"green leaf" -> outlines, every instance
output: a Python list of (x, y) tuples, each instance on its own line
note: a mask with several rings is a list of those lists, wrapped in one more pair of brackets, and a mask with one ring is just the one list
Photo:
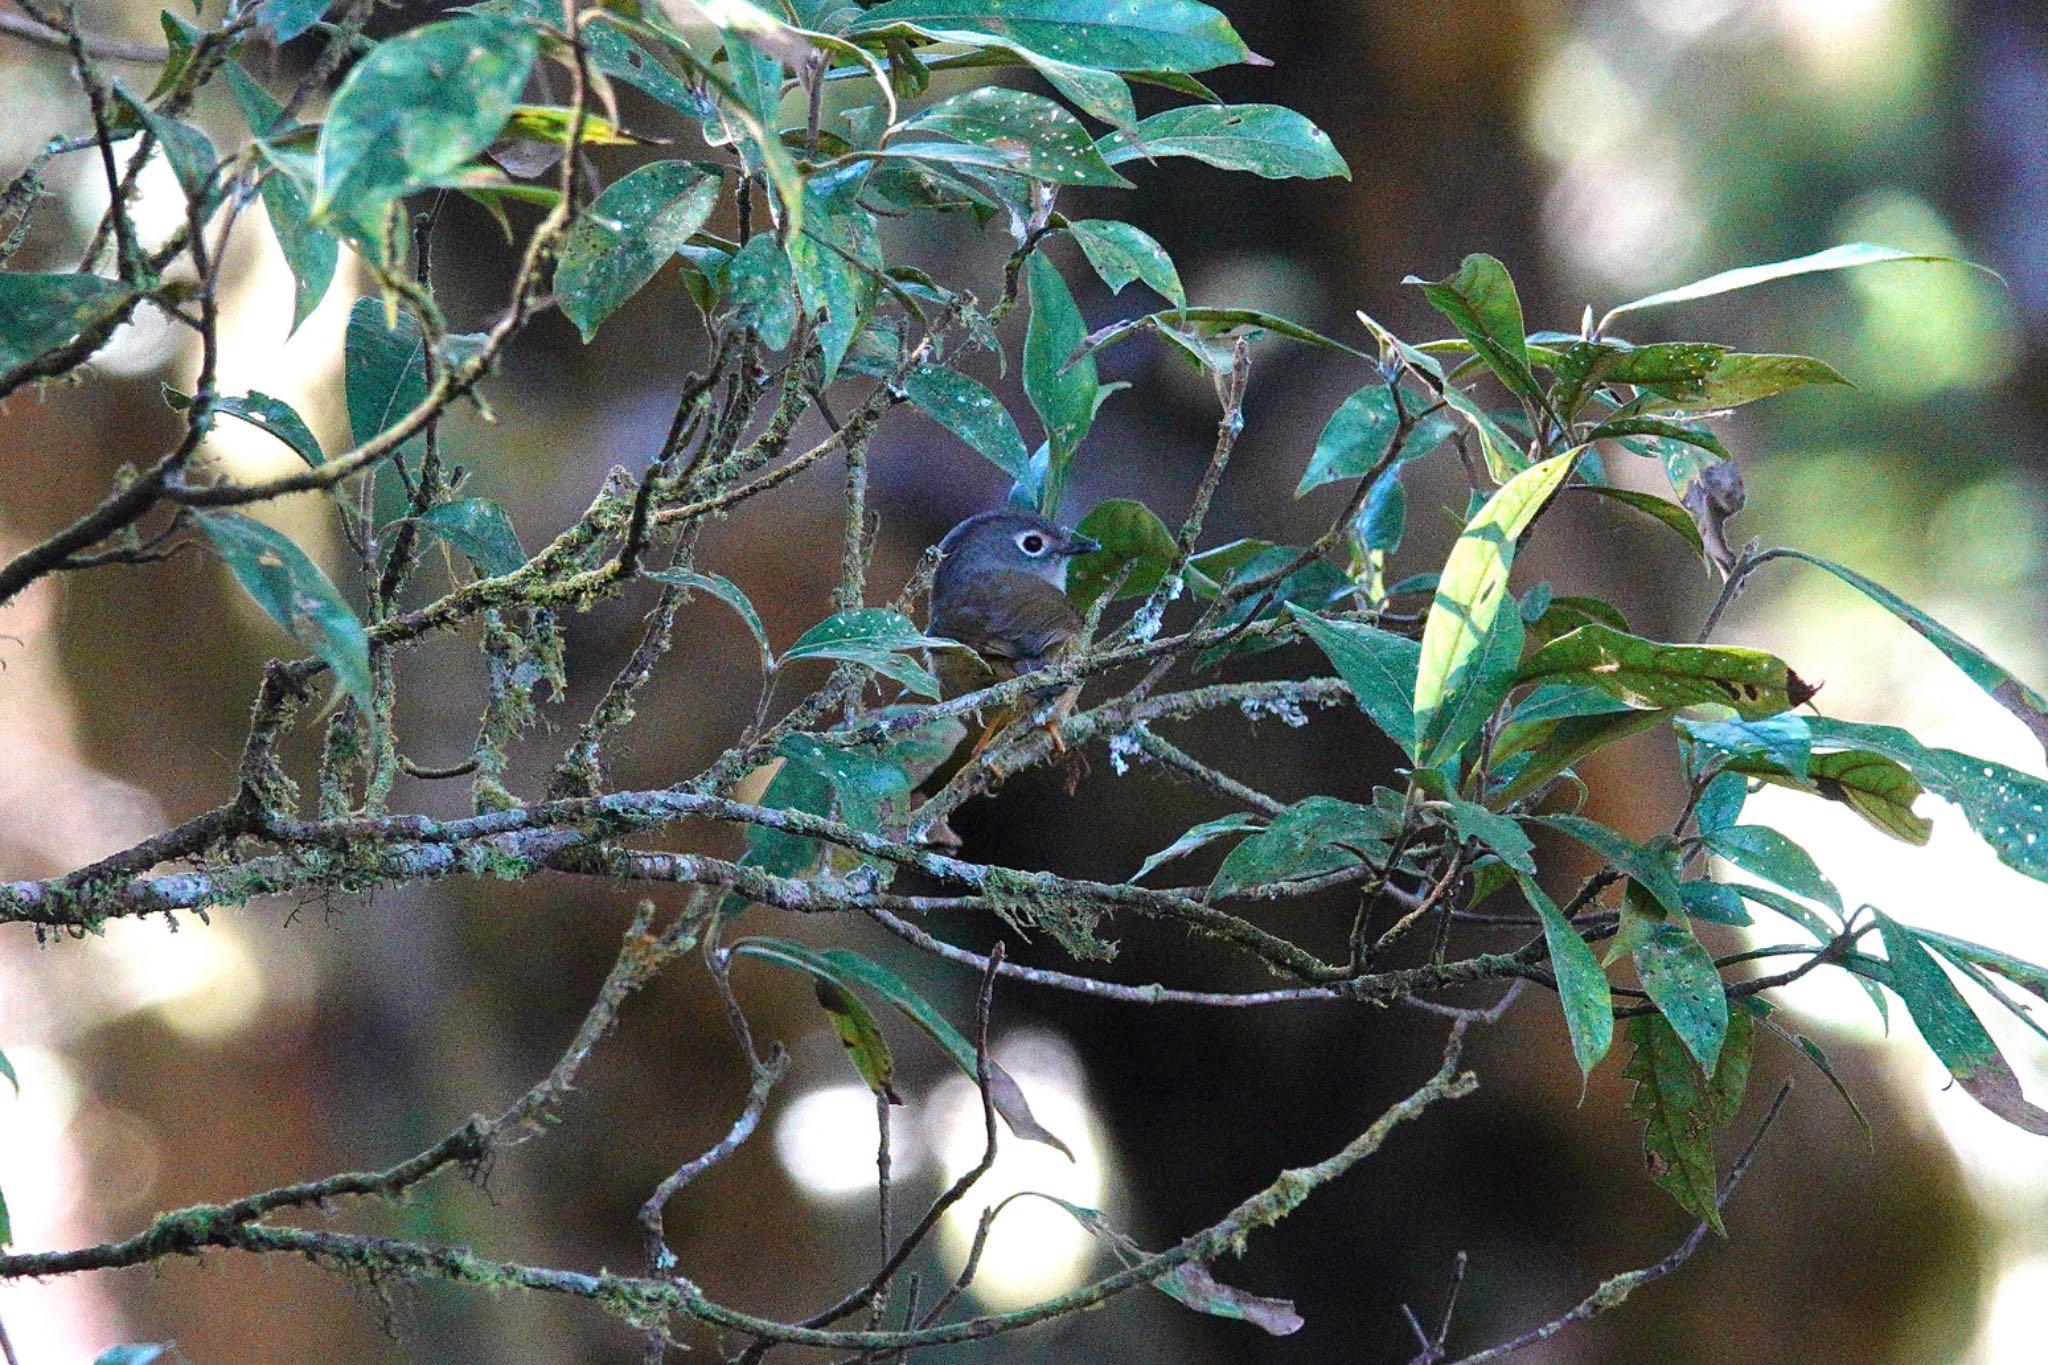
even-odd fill
[(1473, 347), (1475, 352), (1512, 392), (1525, 397), (1538, 398), (1542, 392), (1531, 370), (1524, 332), (1523, 314), (1514, 284), (1504, 265), (1493, 256), (1477, 253), (1466, 256), (1457, 272), (1435, 284), (1412, 275), (1403, 282), (1420, 286), (1426, 299), (1452, 322)]
[(1754, 771), (1759, 775), (1776, 771), (1804, 784), (1811, 759), (1811, 733), (1804, 719), (1790, 713), (1755, 721), (1735, 720), (1708, 722), (1680, 719), (1676, 728), (1693, 740), (1750, 766), (1737, 771)]
[(1262, 822), (1255, 817), (1239, 812), (1203, 822), (1189, 829), (1166, 848), (1148, 856), (1128, 881), (1134, 884), (1163, 864), (1179, 858), (1229, 834), (1248, 833), (1263, 828)]
[[(259, 392), (252, 391), (246, 395), (215, 398), (212, 407), (213, 412), (229, 415), (257, 427), (278, 439), (300, 456), (311, 467), (319, 467), (325, 460), (319, 442), (296, 411), (289, 404)], [(191, 400), (186, 398), (178, 406), (186, 406)]]
[(737, 585), (722, 576), (679, 569), (671, 569), (649, 573), (648, 578), (673, 586), (707, 593), (728, 606), (741, 618), (759, 645), (764, 672), (773, 666), (773, 657), (765, 627), (754, 605)]
[(1563, 832), (1600, 856), (1602, 860), (1641, 886), (1668, 913), (1684, 913), (1684, 904), (1676, 869), (1676, 859), (1667, 837), (1652, 844), (1640, 844), (1589, 818), (1568, 815), (1532, 816), (1534, 822)]
[(212, 141), (196, 127), (156, 111), (121, 88), (117, 83), (114, 88), (119, 101), (127, 107), (163, 148), (165, 158), (187, 199), (191, 204), (203, 204), (212, 197), (212, 172), (220, 160)]
[(1950, 750), (1928, 748), (1902, 729), (1812, 717), (1808, 722), (1816, 744), (1879, 754), (1900, 762), (1930, 792), (1959, 806), (1973, 829), (2008, 866), (2036, 880), (2048, 879), (2048, 782), (2004, 765)]
[(933, 648), (958, 648), (957, 642), (927, 637), (903, 614), (884, 608), (864, 608), (838, 612), (810, 629), (783, 655), (783, 664), (802, 659), (828, 659), (857, 663), (896, 681), (918, 695), (935, 699), (940, 695), (938, 679), (927, 669), (900, 652)]
[(1303, 799), (1272, 818), (1266, 828), (1246, 838), (1225, 858), (1210, 886), (1211, 897), (1223, 897), (1245, 888), (1317, 876), (1366, 859), (1384, 858), (1389, 850), (1384, 840), (1394, 833), (1393, 823), (1377, 810), (1319, 794)]
[(4, 1076), (18, 1097), (21, 1089), (18, 1077), (12, 1064), (3, 1052), (0, 1052), (0, 1076)]
[(1541, 787), (1584, 757), (1621, 740), (1662, 723), (1672, 714), (1667, 711), (1624, 710), (1605, 714), (1573, 716), (1558, 723), (1513, 773), (1504, 774), (1506, 781), (1499, 789), (1489, 792), (1486, 803), (1495, 810), (1510, 807)]
[(1159, 518), (1141, 503), (1127, 499), (1109, 499), (1097, 504), (1075, 528), (1077, 532), (1100, 543), (1100, 550), (1074, 558), (1068, 573), (1067, 593), (1084, 615), (1127, 564), (1133, 566), (1116, 593), (1118, 599), (1147, 595), (1157, 587), (1172, 566), (1178, 544)]
[(526, 563), (526, 556), (510, 519), (501, 504), (487, 498), (471, 498), (435, 505), (413, 520), (471, 559), (480, 577), (497, 577), (513, 572)]
[(1148, 234), (1130, 224), (1112, 220), (1070, 220), (1068, 230), (1092, 266), (1114, 295), (1131, 282), (1140, 281), (1181, 309), (1187, 305), (1186, 295), (1173, 261), (1160, 244)]
[(1723, 772), (1711, 780), (1695, 805), (1694, 814), (1700, 834), (1709, 834), (1736, 823), (1748, 795), (1748, 781), (1739, 773)]
[(1684, 1043), (1660, 1014), (1632, 1018), (1627, 1026), (1633, 1053), (1623, 1075), (1636, 1083), (1628, 1109), (1645, 1122), (1643, 1145), (1652, 1181), (1675, 1197), (1680, 1206), (1726, 1236), (1718, 1207), (1712, 1133), (1739, 1098), (1747, 1076), (1749, 1029), (1745, 1021), (1739, 1048), (1724, 1046), (1721, 1067), (1730, 1072), (1725, 1082), (1717, 1072), (1711, 1079), (1703, 1075)]
[(1801, 551), (1782, 548), (1775, 553), (1797, 559), (1831, 573), (1885, 607), (1949, 658), (1966, 676), (2025, 724), (2039, 742), (2048, 750), (2048, 700), (1965, 639), (1881, 585), (1841, 565)]
[(1762, 651), (1734, 647), (1668, 644), (1651, 641), (1597, 624), (1585, 625), (1547, 644), (1522, 665), (1520, 681), (1567, 681), (1593, 684), (1634, 708), (1655, 709), (1711, 704), (1730, 707), (1744, 718), (1754, 720), (1776, 715), (1805, 702), (1816, 691), (1777, 657)]
[(1171, 108), (1140, 121), (1133, 137), (1116, 131), (1097, 144), (1106, 162), (1114, 165), (1140, 158), (1189, 157), (1226, 170), (1249, 172), (1268, 179), (1350, 177), (1349, 168), (1325, 132), (1296, 111), (1272, 104), (1215, 105), (1201, 104)]
[(889, 0), (864, 12), (847, 30), (849, 37), (877, 33), (896, 25), (916, 25), (977, 33), (1008, 41), (1058, 61), (1118, 71), (1197, 72), (1245, 61), (1250, 54), (1225, 17), (1214, 8), (1190, 0)]
[(1516, 476), (1494, 494), (1465, 528), (1448, 556), (1422, 635), (1414, 708), (1419, 739), (1418, 761), (1430, 767), (1448, 755), (1437, 744), (1447, 707), (1472, 677), (1472, 665), (1493, 626), (1504, 598), (1516, 542), (1568, 475), (1577, 451), (1557, 456)]
[(1109, 166), (1078, 119), (1058, 104), (1042, 96), (996, 86), (981, 86), (945, 100), (904, 123), (905, 132), (934, 132), (969, 145), (965, 148), (898, 140), (888, 145), (891, 154), (963, 164), (988, 166), (1053, 184), (1132, 187)]
[(39, 274), (0, 272), (0, 375), (4, 375), (61, 346), (126, 308), (136, 292), (117, 281), (84, 274)]
[[(321, 19), (333, 0), (264, 0), (259, 17), (261, 25), (270, 30), (276, 44), (281, 45), (288, 42), (309, 30)], [(140, 1361), (129, 1365), (141, 1365)]]
[(1438, 766), (1464, 751), (1518, 684), (1517, 675), (1525, 634), (1519, 613), (1512, 609), (1498, 612), (1479, 645), (1460, 670), (1448, 698), (1437, 714), (1430, 746), (1421, 759), (1428, 766)]
[(821, 316), (818, 337), (824, 360), (824, 380), (831, 381), (866, 320), (878, 287), (873, 278), (883, 264), (872, 215), (859, 206), (859, 194), (866, 181), (865, 169), (857, 167), (840, 172), (811, 176), (803, 182), (801, 198), (804, 228), (791, 234), (787, 249), (806, 315)]
[(1741, 894), (1732, 887), (1711, 881), (1693, 880), (1680, 883), (1680, 889), (1687, 915), (1692, 918), (1714, 923), (1742, 926), (1750, 925), (1754, 921), (1743, 904)]
[[(1353, 393), (1334, 412), (1322, 432), (1296, 492), (1297, 497), (1325, 483), (1364, 476), (1388, 454), (1400, 425), (1393, 395), (1385, 384), (1372, 384)], [(1452, 436), (1456, 422), (1441, 410), (1416, 420), (1399, 455), (1400, 464), (1430, 452)], [(1375, 491), (1394, 477), (1392, 467), (1383, 473)], [(1412, 412), (1419, 401), (1407, 394), (1403, 399)]]
[(1728, 1001), (1712, 957), (1683, 924), (1668, 919), (1654, 926), (1645, 940), (1634, 948), (1633, 959), (1645, 991), (1704, 1070), (1714, 1070), (1730, 1023)]
[(1605, 485), (1586, 484), (1577, 486), (1589, 492), (1633, 508), (1664, 524), (1687, 542), (1695, 553), (1705, 557), (1705, 549), (1701, 533), (1691, 514), (1679, 504), (1651, 493)]
[(287, 336), (295, 332), (322, 302), (335, 275), (340, 247), (333, 235), (311, 225), (311, 204), (303, 185), (284, 171), (273, 169), (263, 180), (261, 196), (273, 232), (293, 276), (294, 294), (292, 321)]
[[(1610, 310), (1601, 320), (1598, 331), (1604, 333), (1613, 319), (1624, 313), (1726, 293), (1793, 276), (1896, 261), (1924, 261), (1954, 264), (1972, 264), (1944, 256), (1912, 253), (1881, 245), (1861, 242), (1839, 245), (1805, 256), (1767, 264), (1731, 269), (1681, 287), (1659, 292), (1625, 303)], [(1997, 278), (1996, 273), (1975, 265), (1971, 266)]]
[(1524, 895), (1539, 915), (1573, 1051), (1584, 1078), (1589, 1075), (1611, 1048), (1614, 1022), (1610, 984), (1593, 951), (1550, 897), (1528, 875), (1519, 878)]
[(1013, 419), (995, 394), (973, 378), (938, 365), (924, 365), (912, 371), (904, 381), (903, 392), (914, 404), (1009, 475), (1020, 481), (1029, 479), (1029, 453)]
[(725, 271), (725, 293), (730, 305), (730, 316), (736, 325), (753, 328), (762, 344), (771, 350), (782, 350), (791, 340), (797, 314), (794, 275), (787, 255), (772, 233), (762, 232), (751, 237), (729, 262)]
[(1421, 650), (1419, 642), (1362, 622), (1327, 620), (1299, 607), (1292, 607), (1293, 620), (1322, 651), (1353, 693), (1361, 710), (1413, 760), (1416, 756), (1416, 732), (1412, 699)]
[[(1082, 345), (1086, 332), (1084, 320), (1058, 270), (1040, 253), (1032, 254), (1026, 269), (1031, 309), (1025, 344), (1023, 377), (1026, 393), (1044, 426), (1057, 465), (1069, 459), (1091, 425), (1100, 386), (1093, 356), (1085, 356), (1069, 366), (1068, 361)], [(1057, 491), (1057, 480), (1052, 481), (1051, 491)]]
[(871, 1091), (894, 1106), (903, 1103), (893, 1086), (894, 1062), (887, 1040), (873, 1014), (857, 995), (828, 979), (819, 977), (814, 983), (814, 995), (831, 1020), (836, 1033), (858, 1072)]
[(575, 323), (587, 343), (601, 322), (643, 287), (704, 223), (718, 199), (721, 181), (688, 161), (659, 161), (638, 168), (603, 191), (571, 231), (561, 253), (554, 277), (555, 296), (565, 316)]
[(1719, 352), (1710, 368), (1694, 376), (1660, 382), (1644, 379), (1630, 381), (1664, 399), (1667, 406), (1684, 409), (1723, 409), (1738, 406), (1796, 388), (1818, 384), (1847, 385), (1848, 381), (1824, 361), (1805, 356)]
[[(928, 1002), (895, 972), (845, 947), (825, 950), (820, 956), (844, 980), (854, 983), (882, 998), (937, 1043), (970, 1079), (977, 1077), (977, 1058), (973, 1046), (938, 1013)], [(1016, 1080), (992, 1058), (988, 1058), (990, 1096), (993, 1107), (1018, 1138), (1051, 1146), (1074, 1159), (1068, 1146), (1036, 1120)]]
[(1516, 819), (1489, 810), (1483, 806), (1451, 796), (1446, 799), (1454, 829), (1459, 840), (1475, 840), (1495, 853), (1515, 872), (1533, 876), (1537, 870), (1533, 854), (1533, 844)]
[(538, 36), (529, 26), (502, 16), (471, 14), (413, 29), (378, 43), (350, 72), (333, 98), (319, 137), (317, 185), (312, 214), (316, 221), (342, 213), (359, 222), (379, 220), (386, 204), (469, 162), (495, 139), (518, 101), (538, 51)]
[(1988, 969), (2048, 1001), (2048, 967), (2032, 963), (1996, 949), (1929, 930), (1916, 928), (1911, 931), (1919, 940), (1952, 960)]
[(1706, 849), (1744, 870), (1797, 895), (1821, 902), (1840, 914), (1844, 906), (1838, 891), (1819, 869), (1805, 849), (1776, 830), (1756, 825), (1733, 825), (1704, 836)]
[[(1722, 460), (1733, 459), (1724, 444), (1713, 433), (1702, 427), (1652, 418), (1624, 418), (1606, 421), (1588, 431), (1585, 438), (1589, 445), (1600, 440), (1632, 436), (1646, 436), (1693, 446), (1709, 452)], [(1637, 454), (1648, 453), (1637, 448), (1642, 443), (1623, 441), (1623, 447)]]
[[(1899, 841), (1923, 847), (1931, 838), (1932, 822), (1912, 811), (1913, 803), (1924, 791), (1907, 768), (1896, 760), (1882, 755), (1856, 750), (1815, 755), (1808, 766), (1808, 788), (1828, 799), (1844, 803), (1875, 828)], [(1799, 785), (1766, 771), (1758, 776), (1781, 785)]]
[(362, 298), (353, 305), (345, 335), (345, 387), (352, 439), (357, 445), (367, 442), (425, 401), (428, 390), (423, 332), (417, 319), (409, 313), (398, 313), (395, 326), (387, 326), (384, 305), (375, 298)]
[(230, 90), (269, 168), (262, 179), (261, 195), (273, 232), (295, 281), (293, 314), (289, 337), (321, 303), (332, 281), (338, 260), (339, 244), (332, 235), (312, 225), (309, 186), (267, 140), (283, 119), (283, 106), (237, 63), (229, 62), (222, 69)]
[(2048, 1112), (2025, 1100), (2017, 1077), (1975, 1015), (1916, 932), (1879, 912), (1874, 913), (1885, 943), (1889, 968), (1887, 984), (1902, 998), (1928, 1045), (1968, 1094), (2000, 1117), (2030, 1133), (2048, 1136)]
[(201, 510), (195, 513), (200, 525), (243, 588), (275, 622), (334, 669), (336, 679), (369, 718), (373, 704), (367, 635), (359, 619), (319, 568), (287, 536), (251, 518), (229, 510)]

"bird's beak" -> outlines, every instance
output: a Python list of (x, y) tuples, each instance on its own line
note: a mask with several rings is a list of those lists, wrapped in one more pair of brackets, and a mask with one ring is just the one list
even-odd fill
[(1095, 553), (1102, 549), (1101, 543), (1089, 537), (1078, 535), (1070, 535), (1063, 553), (1069, 556), (1079, 556)]

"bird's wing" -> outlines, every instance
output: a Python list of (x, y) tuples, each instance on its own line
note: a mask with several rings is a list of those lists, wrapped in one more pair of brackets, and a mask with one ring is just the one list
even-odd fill
[(1028, 574), (1006, 571), (976, 576), (953, 591), (933, 619), (930, 633), (962, 642), (987, 659), (1008, 662), (1017, 673), (1030, 672), (1071, 643), (1078, 635), (1083, 621), (1068, 597), (1052, 583)]

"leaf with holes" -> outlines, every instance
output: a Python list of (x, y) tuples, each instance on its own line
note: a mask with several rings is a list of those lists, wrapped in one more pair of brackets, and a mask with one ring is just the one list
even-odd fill
[(905, 651), (959, 647), (957, 642), (926, 636), (905, 615), (885, 608), (864, 608), (842, 611), (811, 628), (783, 655), (783, 664), (808, 658), (854, 662), (899, 682), (914, 693), (936, 699), (939, 695), (939, 681), (930, 671), (905, 655)]
[(903, 392), (916, 406), (1017, 481), (1029, 478), (1029, 454), (1017, 427), (1000, 399), (980, 382), (956, 371), (935, 365), (921, 365), (904, 379)]
[(1630, 1112), (1645, 1121), (1643, 1146), (1651, 1179), (1688, 1211), (1725, 1236), (1727, 1231), (1720, 1217), (1712, 1141), (1713, 1131), (1733, 1117), (1746, 1084), (1752, 1034), (1747, 1011), (1740, 1011), (1740, 1025), (1732, 1019), (1714, 1072), (1704, 1074), (1683, 1041), (1661, 1014), (1642, 1015), (1629, 1021), (1628, 1032), (1633, 1051), (1623, 1075), (1636, 1083), (1628, 1105)]
[(1244, 61), (1251, 55), (1222, 12), (1193, 0), (886, 0), (862, 13), (847, 30), (849, 36), (877, 34), (896, 26), (924, 26), (977, 33), (1016, 43), (1056, 60), (1115, 71), (1197, 72)]
[[(1053, 184), (1128, 188), (1132, 185), (1107, 164), (1079, 120), (1057, 103), (1040, 95), (989, 85), (960, 93), (926, 110), (903, 124), (904, 135), (888, 144), (888, 154), (960, 165), (989, 167)], [(913, 142), (908, 137), (920, 133), (938, 134), (964, 144)]]
[(1239, 843), (1225, 859), (1211, 883), (1210, 896), (1221, 897), (1245, 888), (1318, 876), (1366, 860), (1385, 858), (1389, 851), (1386, 841), (1396, 833), (1396, 824), (1379, 810), (1320, 795), (1306, 798), (1273, 817), (1267, 826)]
[(1268, 179), (1350, 177), (1350, 170), (1326, 133), (1303, 115), (1273, 104), (1218, 105), (1196, 104), (1166, 110), (1140, 121), (1133, 136), (1117, 131), (1097, 144), (1110, 165), (1169, 156), (1189, 157), (1226, 170), (1249, 172)]
[(1152, 236), (1129, 224), (1112, 220), (1075, 220), (1068, 223), (1068, 232), (1082, 249), (1084, 256), (1113, 294), (1134, 281), (1140, 281), (1179, 307), (1186, 307), (1186, 295), (1174, 263), (1161, 245)]
[(643, 287), (704, 223), (718, 200), (720, 180), (688, 161), (660, 161), (641, 166), (607, 188), (584, 214), (565, 241), (553, 280), (558, 304), (587, 342), (601, 323)]
[(312, 213), (316, 222), (343, 213), (357, 223), (375, 223), (391, 201), (463, 166), (483, 151), (503, 128), (521, 94), (538, 52), (538, 34), (528, 25), (503, 16), (471, 14), (419, 27), (381, 41), (352, 69), (333, 98), (319, 136), (317, 182)]
[(1644, 940), (1633, 948), (1633, 961), (1646, 992), (1704, 1070), (1713, 1071), (1730, 1023), (1728, 998), (1711, 955), (1682, 923), (1667, 919), (1653, 926)]
[(1817, 689), (1800, 678), (1779, 658), (1763, 651), (1735, 647), (1671, 644), (1651, 641), (1597, 624), (1589, 624), (1551, 641), (1521, 665), (1521, 682), (1577, 682), (1595, 685), (1634, 708), (1657, 709), (1703, 705), (1728, 706), (1744, 719), (1755, 720), (1777, 715), (1807, 701)]

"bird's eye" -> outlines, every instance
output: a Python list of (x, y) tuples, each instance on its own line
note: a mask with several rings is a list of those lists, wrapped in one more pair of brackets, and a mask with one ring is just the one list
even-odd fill
[(1019, 536), (1016, 543), (1026, 555), (1036, 557), (1042, 555), (1047, 547), (1047, 539), (1037, 532), (1027, 532)]

